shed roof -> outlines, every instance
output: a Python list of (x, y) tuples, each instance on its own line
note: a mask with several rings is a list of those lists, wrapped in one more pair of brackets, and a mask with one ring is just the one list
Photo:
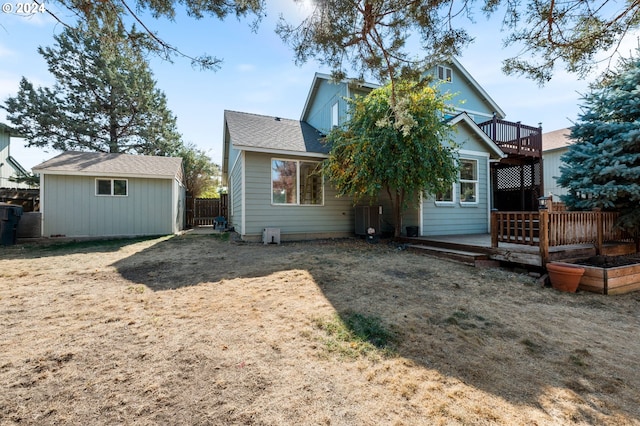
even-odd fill
[(549, 151), (558, 149), (566, 147), (572, 143), (571, 139), (568, 138), (571, 132), (571, 128), (564, 128), (542, 134), (542, 139), (543, 151)]
[(34, 172), (44, 174), (82, 175), (99, 176), (137, 177), (163, 179), (171, 179), (176, 178), (182, 182), (182, 159), (178, 157), (148, 156), (116, 153), (83, 152), (67, 151), (32, 168)]
[(285, 152), (293, 154), (328, 154), (329, 148), (322, 141), (323, 134), (304, 121), (226, 110), (224, 114), (226, 126), (232, 143), (235, 148), (253, 151), (274, 152)]

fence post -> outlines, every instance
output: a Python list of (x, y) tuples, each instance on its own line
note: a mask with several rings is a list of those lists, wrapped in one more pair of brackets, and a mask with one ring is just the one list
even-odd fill
[(600, 208), (594, 208), (593, 211), (595, 212), (596, 218), (597, 237), (596, 240), (596, 255), (600, 255), (602, 253), (604, 236), (603, 221), (602, 212)]
[(491, 215), (490, 221), (491, 233), (491, 247), (498, 247), (498, 219), (497, 217), (498, 213), (492, 210)]
[(541, 261), (541, 266), (544, 267), (548, 261), (549, 257), (549, 213), (544, 209), (539, 210), (539, 246)]

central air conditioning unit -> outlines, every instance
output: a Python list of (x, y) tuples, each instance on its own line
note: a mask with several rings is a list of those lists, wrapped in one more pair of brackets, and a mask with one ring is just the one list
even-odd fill
[(383, 232), (381, 228), (382, 220), (383, 208), (380, 204), (379, 206), (355, 206), (355, 234), (360, 236), (375, 235), (379, 235)]

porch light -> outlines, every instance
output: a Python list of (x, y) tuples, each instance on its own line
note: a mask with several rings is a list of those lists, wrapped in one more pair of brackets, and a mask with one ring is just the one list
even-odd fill
[(548, 209), (548, 203), (550, 202), (551, 198), (552, 197), (547, 196), (543, 196), (538, 198), (539, 206), (539, 210), (544, 210)]

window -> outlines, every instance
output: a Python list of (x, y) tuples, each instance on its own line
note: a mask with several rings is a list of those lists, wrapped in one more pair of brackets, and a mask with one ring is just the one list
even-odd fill
[(339, 115), (338, 102), (336, 102), (332, 105), (331, 112), (331, 127), (335, 127), (339, 125)]
[(323, 205), (323, 182), (322, 175), (319, 169), (321, 163), (315, 162), (288, 160), (277, 160), (273, 159), (271, 164), (272, 194), (272, 204), (299, 205)]
[(444, 66), (437, 66), (438, 79), (443, 81), (450, 82), (452, 81), (452, 69)]
[(96, 195), (101, 196), (128, 196), (128, 180), (124, 179), (96, 179)]
[(449, 187), (447, 191), (443, 192), (436, 193), (435, 200), (437, 205), (446, 204), (453, 204), (454, 200), (453, 197), (455, 184), (453, 184)]
[(469, 203), (478, 203), (478, 160), (461, 159), (460, 178), (460, 204)]

